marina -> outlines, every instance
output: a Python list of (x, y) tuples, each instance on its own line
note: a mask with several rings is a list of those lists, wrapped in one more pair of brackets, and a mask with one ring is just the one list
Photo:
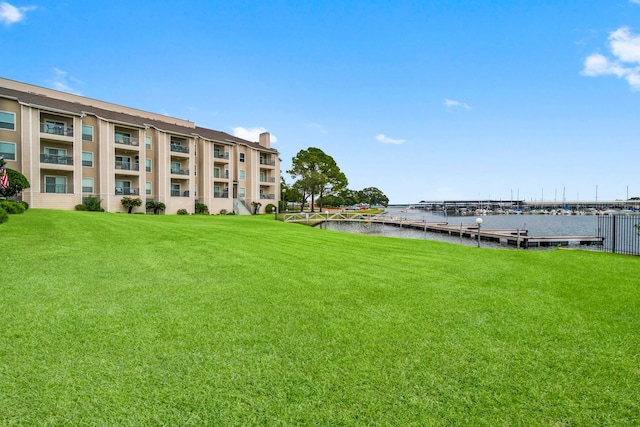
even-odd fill
[(320, 226), (332, 223), (357, 223), (367, 227), (376, 224), (427, 233), (445, 235), (451, 238), (465, 239), (472, 242), (490, 242), (498, 246), (504, 247), (508, 246), (521, 249), (564, 246), (595, 246), (602, 245), (604, 240), (603, 236), (585, 234), (575, 235), (544, 235), (540, 234), (532, 235), (526, 227), (500, 227), (494, 228), (479, 226), (475, 223), (469, 224), (451, 224), (446, 217), (440, 217), (430, 216), (437, 221), (428, 221), (424, 219), (397, 216), (390, 215), (406, 212), (406, 211), (396, 209), (394, 213), (386, 211), (381, 214), (374, 214), (335, 212), (292, 214), (283, 214), (282, 220), (286, 222), (304, 223), (316, 226)]

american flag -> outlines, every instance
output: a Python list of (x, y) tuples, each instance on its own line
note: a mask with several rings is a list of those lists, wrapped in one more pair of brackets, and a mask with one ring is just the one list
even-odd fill
[(3, 166), (1, 167), (0, 168), (0, 187), (2, 187), (4, 189), (8, 187), (9, 186), (8, 175), (4, 166)]

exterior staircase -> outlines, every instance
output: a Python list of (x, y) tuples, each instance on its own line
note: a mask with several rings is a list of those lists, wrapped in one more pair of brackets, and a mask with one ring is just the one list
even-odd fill
[(251, 212), (243, 202), (241, 199), (235, 198), (233, 200), (233, 212), (237, 215), (249, 215), (253, 214)]

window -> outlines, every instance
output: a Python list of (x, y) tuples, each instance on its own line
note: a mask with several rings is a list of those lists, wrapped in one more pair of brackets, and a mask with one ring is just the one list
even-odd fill
[(181, 166), (179, 162), (171, 162), (171, 173), (173, 173), (180, 174), (181, 168)]
[(82, 152), (82, 166), (89, 167), (93, 167), (93, 153), (91, 152)]
[(220, 198), (221, 196), (221, 187), (219, 185), (215, 185), (214, 188), (214, 198)]
[(152, 167), (151, 164), (152, 160), (150, 159), (145, 159), (145, 166), (146, 172), (150, 172), (152, 171)]
[(220, 168), (216, 167), (214, 167), (214, 178), (220, 178)]
[(239, 153), (239, 162), (243, 162), (244, 164), (245, 160), (245, 154), (243, 153)]
[(171, 186), (171, 196), (180, 196), (180, 184), (174, 183), (172, 183)]
[(82, 128), (82, 140), (85, 141), (93, 141), (93, 126), (83, 125)]
[(135, 194), (135, 189), (134, 191), (131, 187), (131, 181), (115, 180), (115, 194), (118, 195), (123, 195)]
[(94, 183), (94, 179), (92, 178), (82, 178), (82, 192), (85, 193), (93, 193), (94, 191), (94, 186), (93, 188)]
[(147, 195), (151, 195), (152, 193), (152, 183), (148, 181), (145, 184), (145, 194)]
[(62, 176), (45, 176), (45, 193), (59, 193), (63, 194), (66, 193), (66, 177)]
[(131, 142), (131, 135), (132, 134), (123, 132), (117, 131), (115, 133), (115, 142), (117, 143), (126, 144), (130, 144)]
[(197, 184), (194, 184), (194, 192), (193, 196), (196, 197), (197, 197)]
[(194, 176), (197, 176), (197, 164), (194, 164)]
[(239, 198), (244, 198), (246, 194), (246, 189), (241, 187), (241, 188), (238, 189), (238, 194)]
[(131, 158), (126, 156), (115, 156), (115, 168), (118, 169), (127, 170), (131, 170)]
[(0, 111), (0, 129), (15, 130), (15, 113), (8, 112), (4, 111)]
[(16, 143), (0, 142), (0, 156), (3, 156), (5, 160), (16, 160)]
[(239, 170), (239, 179), (241, 180), (245, 180), (245, 170)]
[(46, 119), (44, 123), (44, 132), (49, 134), (60, 135), (73, 136), (72, 128), (67, 128), (66, 122), (59, 121)]
[(152, 148), (152, 137), (150, 136), (145, 136), (145, 146), (146, 150), (151, 150)]

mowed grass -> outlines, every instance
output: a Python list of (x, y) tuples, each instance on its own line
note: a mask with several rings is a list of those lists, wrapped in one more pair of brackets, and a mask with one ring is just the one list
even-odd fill
[(555, 426), (640, 425), (640, 259), (636, 257), (568, 250), (524, 251), (483, 249), (436, 242), (355, 235), (278, 222), (271, 216), (157, 216), (30, 210), (0, 226), (3, 271), (0, 289), (0, 425), (325, 425), (329, 426), (530, 425)]

